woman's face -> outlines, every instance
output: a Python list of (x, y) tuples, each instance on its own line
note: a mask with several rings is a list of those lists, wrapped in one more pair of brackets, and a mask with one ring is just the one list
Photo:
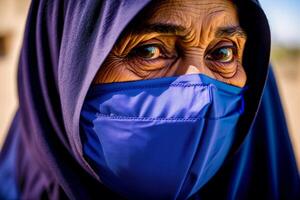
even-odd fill
[(118, 41), (101, 67), (95, 78), (94, 83), (106, 83), (138, 80), (180, 75), (200, 73), (230, 84), (241, 87), (245, 85), (246, 79), (246, 74), (242, 65), (242, 55), (246, 39), (246, 35), (239, 25), (238, 17), (236, 9), (233, 3), (228, 0), (165, 0), (153, 5), (150, 8), (142, 19), (138, 19), (138, 22), (128, 28)]

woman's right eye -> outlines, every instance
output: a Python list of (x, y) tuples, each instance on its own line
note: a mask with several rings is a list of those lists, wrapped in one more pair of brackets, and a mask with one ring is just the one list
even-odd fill
[(150, 44), (148, 45), (146, 45), (140, 46), (136, 48), (131, 52), (131, 56), (136, 56), (143, 59), (148, 60), (153, 60), (159, 58), (160, 56), (164, 56), (162, 54), (161, 48), (156, 45)]

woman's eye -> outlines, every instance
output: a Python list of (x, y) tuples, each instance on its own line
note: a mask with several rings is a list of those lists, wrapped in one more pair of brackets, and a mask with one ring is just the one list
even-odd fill
[(215, 61), (223, 63), (228, 63), (233, 61), (236, 53), (235, 47), (231, 46), (229, 47), (221, 47), (216, 49), (212, 51), (207, 55), (207, 59), (209, 59), (211, 61)]
[(160, 48), (154, 45), (145, 45), (138, 47), (135, 49), (134, 49), (133, 53), (134, 55), (139, 57), (143, 59), (150, 60), (156, 59), (157, 58), (161, 56), (161, 52)]

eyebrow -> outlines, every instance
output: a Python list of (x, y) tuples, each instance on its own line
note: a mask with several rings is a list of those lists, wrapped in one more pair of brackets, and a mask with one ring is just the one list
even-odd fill
[[(173, 35), (182, 35), (187, 30), (184, 26), (173, 24), (156, 23), (154, 24), (150, 24), (139, 28), (135, 31), (133, 31), (137, 34), (157, 33)], [(230, 26), (226, 27), (219, 27), (215, 32), (215, 37), (229, 37), (238, 36), (244, 38), (246, 38), (246, 32), (239, 26)]]
[(218, 37), (232, 37), (237, 35), (238, 36), (244, 38), (246, 38), (247, 35), (245, 31), (239, 26), (230, 26), (228, 27), (222, 27), (218, 28), (216, 32), (215, 31), (215, 36)]
[(186, 28), (182, 26), (173, 24), (156, 23), (154, 24), (150, 24), (143, 26), (142, 26), (135, 31), (135, 33), (141, 34), (154, 33), (169, 34), (178, 35), (186, 30)]

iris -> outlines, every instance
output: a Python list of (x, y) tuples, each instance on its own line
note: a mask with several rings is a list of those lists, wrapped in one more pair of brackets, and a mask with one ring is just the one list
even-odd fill
[(226, 63), (233, 61), (235, 53), (234, 47), (222, 47), (215, 50), (214, 50), (210, 53), (209, 53), (207, 58), (210, 60)]
[(150, 60), (158, 58), (161, 54), (161, 52), (159, 48), (160, 47), (158, 47), (154, 45), (143, 45), (143, 46), (136, 48), (134, 54), (144, 59)]

